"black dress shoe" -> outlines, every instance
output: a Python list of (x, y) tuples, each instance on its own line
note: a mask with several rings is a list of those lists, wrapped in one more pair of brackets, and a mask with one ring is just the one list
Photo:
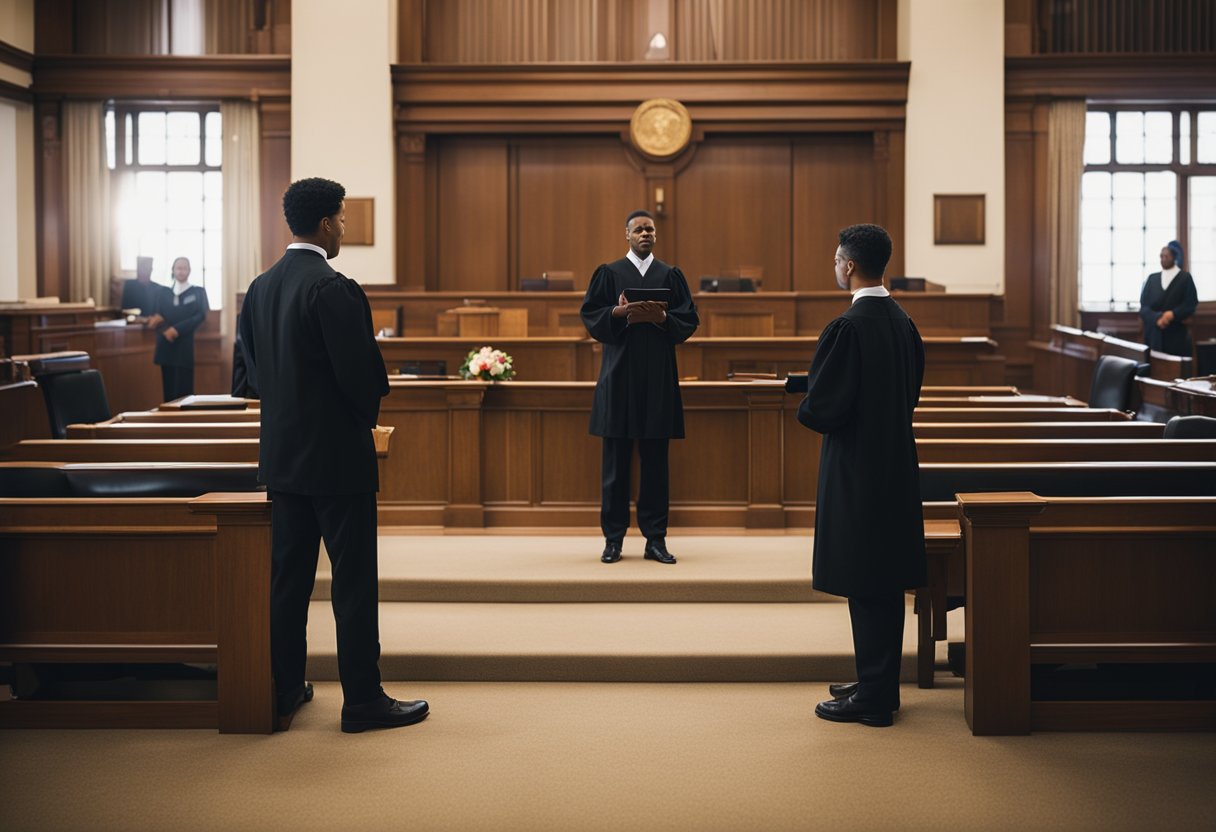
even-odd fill
[(621, 560), (622, 556), (622, 544), (618, 541), (607, 541), (601, 557), (602, 563), (614, 563)]
[(400, 701), (392, 698), (382, 693), (381, 697), (368, 703), (356, 705), (344, 705), (341, 714), (341, 730), (345, 733), (357, 733), (376, 728), (391, 728), (412, 725), (425, 719), (429, 713), (429, 706), (426, 700)]
[(819, 703), (815, 709), (815, 714), (823, 719), (836, 722), (858, 722), (871, 727), (888, 727), (893, 725), (893, 715), (891, 710), (876, 710), (871, 706), (857, 704), (854, 698), (851, 696), (847, 698), (830, 700)]
[(853, 682), (849, 683), (829, 684), (829, 693), (835, 699), (842, 699), (851, 696), (857, 692), (859, 682)]
[(277, 712), (279, 716), (286, 716), (293, 713), (304, 704), (312, 701), (314, 697), (314, 689), (310, 682), (305, 681), (302, 685), (282, 696), (278, 697), (277, 706)]
[(644, 553), (644, 558), (666, 564), (675, 564), (677, 561), (675, 557), (667, 551), (664, 540), (652, 540), (647, 542)]

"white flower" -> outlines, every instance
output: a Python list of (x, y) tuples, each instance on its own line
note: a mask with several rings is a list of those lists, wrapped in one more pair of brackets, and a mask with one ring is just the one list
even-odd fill
[(490, 366), (489, 371), (492, 376), (497, 376), (501, 375), (504, 371), (503, 365), (498, 363), (494, 363)]

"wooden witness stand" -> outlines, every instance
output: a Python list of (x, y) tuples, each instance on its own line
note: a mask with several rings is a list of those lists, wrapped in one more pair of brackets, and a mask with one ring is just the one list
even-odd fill
[(270, 590), (270, 505), (264, 493), (210, 494), (194, 499), (0, 499), (0, 662), (213, 663), (218, 667), (216, 701), (8, 701), (0, 703), (0, 727), (21, 728), (73, 727), (216, 728), (223, 733), (269, 733), (275, 729), (275, 708), (270, 665), (269, 612)]

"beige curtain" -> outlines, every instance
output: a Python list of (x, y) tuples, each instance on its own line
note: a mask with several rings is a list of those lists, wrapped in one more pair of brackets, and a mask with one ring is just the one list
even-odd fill
[(204, 46), (205, 54), (244, 54), (251, 51), (248, 41), (253, 17), (251, 0), (205, 0), (204, 9)]
[(1086, 111), (1085, 101), (1054, 101), (1049, 112), (1048, 137), (1048, 228), (1050, 236), (1049, 280), (1052, 322), (1068, 326), (1077, 326), (1079, 321), (1078, 307), (1080, 205)]
[(222, 283), (224, 310), (222, 332), (226, 335), (234, 331), (236, 294), (244, 291), (261, 270), (261, 221), (259, 187), (259, 121), (257, 105), (248, 101), (225, 101), (220, 105), (224, 138), (222, 165), (223, 199), (223, 242)]
[(66, 163), (67, 221), (69, 287), (68, 301), (77, 302), (93, 299), (99, 306), (109, 303), (111, 272), (111, 252), (113, 233), (110, 191), (110, 174), (107, 166), (103, 106), (101, 102), (66, 102), (63, 106), (63, 144)]

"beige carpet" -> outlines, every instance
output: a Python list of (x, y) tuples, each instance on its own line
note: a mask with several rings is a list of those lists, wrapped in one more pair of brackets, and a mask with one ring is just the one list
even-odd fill
[(822, 685), (422, 683), (390, 686), (392, 693), (430, 698), (434, 716), (417, 727), (350, 736), (338, 732), (339, 689), (325, 683), (288, 733), (269, 737), (223, 736), (207, 731), (11, 731), (0, 734), (0, 823), (7, 832), (30, 830), (605, 830), (1093, 830), (1210, 830), (1216, 811), (1216, 740), (1210, 735), (1130, 734), (1043, 734), (1019, 738), (972, 738), (964, 725), (960, 683), (947, 681), (945, 688), (926, 692), (904, 686), (904, 710), (891, 730), (832, 724), (810, 716)]

